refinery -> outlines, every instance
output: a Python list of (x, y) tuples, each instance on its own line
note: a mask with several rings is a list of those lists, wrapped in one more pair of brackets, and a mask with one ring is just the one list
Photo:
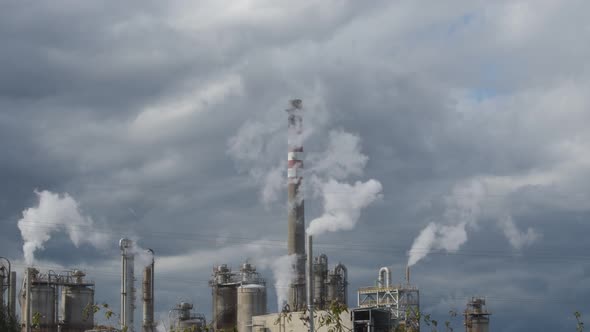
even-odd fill
[[(366, 285), (357, 289), (355, 302), (349, 299), (349, 272), (345, 264), (340, 262), (330, 265), (329, 257), (325, 253), (313, 254), (313, 235), (306, 233), (303, 190), (303, 102), (297, 99), (290, 101), (287, 111), (288, 122), (287, 180), (288, 188), (287, 239), (287, 253), (292, 259), (292, 272), (286, 300), (276, 312), (269, 310), (267, 296), (268, 281), (245, 256), (239, 268), (234, 269), (224, 261), (213, 267), (208, 284), (211, 290), (211, 317), (196, 311), (191, 301), (181, 301), (169, 310), (169, 322), (159, 330), (154, 308), (158, 300), (155, 273), (157, 261), (154, 251), (140, 249), (132, 239), (122, 238), (119, 242), (120, 256), (120, 311), (116, 315), (118, 322), (115, 326), (96, 326), (94, 316), (97, 309), (95, 296), (100, 287), (82, 270), (56, 271), (27, 267), (19, 278), (7, 259), (0, 260), (0, 309), (11, 317), (19, 317), (21, 332), (102, 332), (119, 331), (136, 332), (235, 331), (244, 332), (329, 331), (323, 318), (334, 312), (332, 308), (340, 306), (348, 309), (338, 313), (343, 331), (367, 332), (378, 331), (421, 331), (420, 289), (411, 283), (409, 266), (402, 272), (405, 277), (394, 280), (390, 267), (375, 267), (375, 280), (367, 280)], [(485, 298), (473, 297), (467, 302), (462, 321), (466, 332), (488, 332), (490, 321), (490, 314), (485, 307)], [(139, 271), (134, 270), (138, 254), (150, 256), (150, 262)], [(141, 318), (135, 316), (135, 312), (141, 312)]]

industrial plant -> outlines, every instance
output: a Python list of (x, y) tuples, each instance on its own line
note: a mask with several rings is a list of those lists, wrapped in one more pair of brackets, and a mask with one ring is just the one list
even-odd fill
[[(287, 110), (288, 118), (287, 183), (288, 198), (287, 229), (287, 253), (292, 259), (291, 274), (285, 303), (279, 303), (279, 312), (268, 312), (267, 282), (252, 263), (246, 261), (235, 270), (221, 261), (213, 269), (208, 283), (211, 289), (212, 315), (208, 321), (203, 313), (195, 312), (191, 301), (181, 301), (169, 310), (168, 321), (164, 327), (169, 332), (201, 331), (278, 332), (301, 332), (328, 329), (321, 324), (336, 304), (349, 309), (338, 313), (344, 330), (359, 332), (387, 332), (402, 329), (406, 331), (420, 331), (420, 290), (411, 283), (409, 266), (405, 271), (405, 277), (396, 282), (389, 267), (376, 268), (376, 280), (366, 282), (369, 286), (358, 288), (356, 306), (350, 304), (348, 297), (349, 279), (347, 266), (339, 262), (331, 267), (327, 254), (313, 255), (313, 237), (306, 233), (303, 190), (303, 102), (297, 99), (291, 101)], [(21, 332), (65, 332), (114, 331), (114, 328), (95, 326), (95, 283), (81, 270), (57, 272), (28, 267), (24, 272), (19, 295)], [(136, 325), (141, 327), (141, 332), (155, 332), (157, 324), (155, 317), (156, 290), (155, 269), (157, 265), (153, 251), (139, 248), (133, 240), (122, 238), (119, 242), (121, 257), (120, 311), (117, 331), (136, 332)], [(0, 308), (12, 317), (16, 317), (16, 297), (17, 276), (10, 266), (10, 262), (0, 261)], [(485, 308), (485, 299), (473, 297), (464, 313), (465, 330), (469, 332), (488, 332), (490, 314)], [(141, 305), (137, 305), (135, 266), (139, 255), (150, 257), (150, 263), (141, 267)], [(136, 321), (134, 314), (139, 307), (142, 311), (141, 323)]]

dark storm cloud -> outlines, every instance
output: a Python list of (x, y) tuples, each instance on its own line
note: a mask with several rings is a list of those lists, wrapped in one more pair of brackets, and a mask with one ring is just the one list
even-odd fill
[[(97, 231), (108, 235), (113, 246), (99, 252), (84, 244), (77, 251), (64, 235), (56, 235), (39, 256), (41, 266), (82, 266), (97, 280), (98, 298), (117, 304), (118, 237), (137, 235), (163, 259), (157, 311), (166, 312), (181, 295), (190, 293), (200, 311), (209, 312), (210, 299), (206, 283), (212, 263), (239, 264), (243, 259), (261, 254), (259, 249), (240, 249), (257, 240), (284, 240), (284, 203), (264, 207), (259, 201), (259, 185), (228, 155), (228, 142), (247, 121), (281, 121), (286, 100), (301, 96), (311, 112), (325, 110), (327, 117), (321, 130), (341, 128), (359, 135), (363, 153), (370, 157), (363, 178), (376, 178), (384, 184), (384, 199), (363, 212), (357, 229), (322, 236), (317, 247), (330, 255), (330, 263), (345, 262), (351, 272), (351, 299), (355, 288), (373, 283), (378, 266), (393, 265), (396, 277), (400, 279), (412, 241), (429, 222), (441, 222), (449, 198), (457, 187), (474, 180), (486, 188), (477, 222), (466, 228), (468, 240), (457, 254), (428, 256), (414, 268), (414, 279), (421, 287), (423, 308), (443, 317), (450, 307), (463, 309), (465, 298), (475, 294), (488, 295), (496, 330), (508, 331), (568, 329), (575, 325), (567, 315), (587, 305), (571, 286), (588, 283), (586, 232), (589, 158), (587, 129), (589, 73), (584, 64), (590, 53), (587, 42), (590, 28), (583, 15), (587, 10), (585, 2), (515, 1), (458, 1), (442, 4), (413, 1), (382, 2), (332, 1), (269, 2), (211, 1), (81, 3), (76, 1), (4, 3), (0, 15), (0, 187), (1, 253), (19, 261), (21, 256), (16, 223), (25, 208), (37, 205), (34, 188), (70, 193), (97, 223)], [(272, 143), (264, 164), (272, 166), (284, 158), (280, 143)], [(529, 227), (540, 236), (519, 250), (510, 247), (520, 239)], [(310, 153), (322, 151), (326, 138), (320, 132), (305, 144)], [(307, 201), (308, 220), (320, 214), (321, 202)], [(517, 233), (498, 220), (509, 214)], [(280, 251), (283, 247), (262, 245), (262, 249)], [(539, 326), (519, 324), (523, 320), (538, 322)], [(553, 300), (565, 302), (555, 311)]]

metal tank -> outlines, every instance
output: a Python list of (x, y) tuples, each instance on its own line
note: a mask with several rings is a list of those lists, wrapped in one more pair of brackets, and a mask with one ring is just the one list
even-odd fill
[(314, 304), (316, 308), (321, 310), (326, 308), (327, 298), (327, 292), (326, 281), (328, 274), (328, 258), (324, 253), (314, 258), (313, 271), (314, 280), (313, 284), (314, 288)]
[[(39, 328), (34, 330), (37, 332), (53, 332), (57, 330), (56, 313), (56, 290), (53, 286), (45, 284), (36, 284), (32, 283), (30, 287), (29, 293), (25, 294), (25, 296), (29, 296), (30, 314), (32, 326), (38, 324)], [(27, 317), (27, 305), (22, 305), (22, 317)], [(27, 332), (24, 328), (23, 331)]]
[(266, 314), (267, 310), (267, 303), (266, 288), (264, 285), (254, 284), (241, 285), (237, 290), (237, 304), (238, 308), (237, 315), (237, 327), (239, 332), (252, 332), (252, 317), (254, 316)]
[(60, 315), (63, 322), (61, 328), (61, 332), (83, 332), (94, 327), (94, 314), (90, 306), (94, 303), (94, 289), (85, 285), (71, 285), (62, 287), (61, 292)]
[(236, 327), (236, 314), (237, 292), (237, 288), (234, 286), (215, 285), (212, 290), (213, 294), (213, 321), (215, 330), (230, 330)]

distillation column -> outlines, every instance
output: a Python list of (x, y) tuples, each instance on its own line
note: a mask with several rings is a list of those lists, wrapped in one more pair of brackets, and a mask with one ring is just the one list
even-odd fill
[(152, 249), (148, 249), (148, 251), (152, 257), (151, 264), (145, 267), (143, 273), (142, 293), (143, 305), (143, 332), (154, 332), (154, 264), (154, 253)]
[(296, 257), (293, 269), (295, 272), (290, 285), (288, 302), (290, 309), (294, 311), (303, 310), (306, 304), (305, 269), (305, 233), (304, 200), (302, 188), (303, 174), (303, 139), (302, 124), (303, 120), (302, 113), (302, 100), (296, 99), (290, 102), (290, 108), (286, 110), (288, 114), (288, 254), (297, 256)]
[(134, 280), (134, 264), (133, 241), (124, 237), (119, 243), (122, 259), (121, 291), (121, 302), (120, 323), (122, 330), (126, 327), (128, 332), (134, 332), (134, 301), (135, 297)]

